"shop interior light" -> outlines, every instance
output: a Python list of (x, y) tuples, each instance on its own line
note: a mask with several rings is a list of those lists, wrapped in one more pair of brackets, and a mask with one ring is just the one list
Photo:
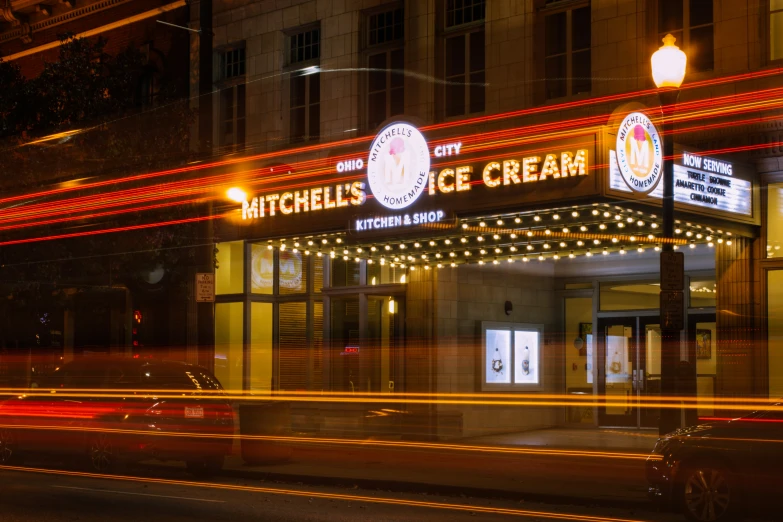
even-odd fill
[(502, 253), (502, 249), (498, 247), (499, 248), (495, 248), (495, 253)]
[(644, 221), (640, 220), (638, 221), (637, 222), (637, 226), (641, 227), (645, 225)]
[(528, 251), (532, 251), (534, 249), (533, 245), (529, 244), (526, 247)]
[[(372, 258), (368, 258), (367, 261), (368, 264), (373, 264), (374, 262)], [(374, 277), (373, 280), (375, 279)]]
[(415, 242), (414, 245), (415, 248), (420, 248), (421, 246), (421, 244), (419, 242)]
[(286, 246), (286, 244), (285, 243), (281, 243), (279, 248), (281, 252), (285, 250)]
[(328, 239), (325, 238), (321, 240), (322, 244), (328, 244)]
[(486, 254), (486, 250), (485, 249), (481, 249), (480, 252), (481, 255), (485, 255)]
[(557, 253), (559, 252), (554, 252), (553, 259), (555, 260), (559, 260), (560, 258), (559, 254)]
[(652, 234), (648, 234), (647, 238), (651, 240), (655, 238), (656, 237)]
[(581, 247), (582, 246), (584, 246), (584, 242), (582, 240), (578, 240), (577, 243), (577, 245)]
[(424, 259), (428, 259), (428, 255), (426, 254), (421, 254), (421, 258)]
[(385, 266), (386, 260), (385, 262), (385, 257), (382, 256), (379, 261), (379, 264), (383, 266), (384, 264)]
[(444, 240), (444, 244), (449, 245), (453, 242), (448, 238)]
[(438, 259), (442, 258), (442, 254), (439, 252), (438, 251), (435, 255), (436, 258)]
[(294, 242), (294, 247), (297, 247), (297, 249), (300, 245), (301, 244), (297, 241)]
[(514, 258), (511, 256), (509, 256), (507, 260), (508, 263), (512, 263), (514, 262)]
[(600, 245), (601, 241), (598, 239), (594, 239), (593, 242), (594, 245)]
[(594, 216), (598, 216), (600, 214), (599, 210), (595, 209), (592, 210), (592, 215)]
[(617, 225), (618, 228), (624, 228), (625, 226), (626, 225), (622, 222), (618, 222)]
[(467, 243), (468, 239), (466, 237), (462, 237), (461, 239), (461, 243)]
[(675, 234), (680, 234), (682, 233), (682, 229), (678, 228), (674, 228), (676, 229), (674, 230)]
[(297, 248), (293, 248), (293, 253), (298, 253), (299, 250)]
[(548, 243), (544, 243), (543, 246), (544, 249), (550, 249), (551, 247)]
[(482, 242), (484, 241), (484, 237), (482, 236), (477, 236), (477, 241)]
[(486, 223), (483, 221), (482, 220), (479, 224), (480, 227), (486, 227)]
[(551, 235), (551, 229), (550, 231), (548, 228), (546, 230), (545, 228), (545, 232), (544, 230), (545, 235)]
[(500, 239), (500, 235), (498, 234), (494, 234), (493, 237), (493, 239), (498, 240)]
[(485, 263), (483, 259), (480, 259), (478, 262), (479, 265), (484, 265)]
[(531, 230), (527, 231), (527, 235), (528, 237), (532, 237), (534, 235), (533, 231), (529, 231)]
[(585, 257), (592, 257), (593, 254), (592, 253), (590, 249), (588, 249), (585, 255), (587, 256)]
[(522, 256), (522, 261), (526, 263), (527, 262), (529, 262), (529, 257), (528, 259), (524, 253)]
[(580, 231), (585, 232), (587, 231), (587, 226), (583, 225), (580, 226)]
[(726, 243), (729, 246), (733, 245), (732, 244), (732, 240), (727, 240)]
[(650, 224), (651, 228), (656, 229), (658, 228), (658, 224), (654, 222)]
[(539, 222), (541, 221), (541, 217), (540, 216), (536, 214), (533, 219), (535, 220), (533, 221)]
[(703, 235), (701, 233), (697, 233), (696, 236), (697, 239), (702, 239), (703, 237)]
[(493, 261), (493, 264), (498, 265), (499, 263), (499, 261), (496, 256)]
[(453, 258), (454, 257), (456, 257), (456, 253), (452, 251), (452, 252), (449, 253), (449, 256)]
[(566, 243), (564, 242), (560, 242), (559, 245), (561, 248), (565, 248), (566, 247)]
[(723, 238), (718, 238), (717, 241), (720, 245), (721, 244), (724, 242)]
[(556, 213), (552, 215), (553, 219), (554, 220), (560, 220), (560, 215)]
[(372, 245), (370, 249), (372, 252), (376, 252), (377, 251), (377, 247), (374, 245)]
[(571, 231), (567, 228), (563, 228), (562, 231), (565, 234), (569, 234), (570, 232)]
[(411, 271), (415, 271), (416, 270), (416, 266), (415, 265), (411, 265), (410, 268)]
[(342, 243), (342, 239), (338, 237), (337, 239), (336, 237), (336, 241), (338, 244)]
[(329, 256), (330, 254), (330, 258), (334, 259), (336, 256), (336, 252), (333, 250), (331, 250)]
[(628, 223), (632, 223), (634, 222), (634, 218), (632, 217), (628, 217), (627, 219), (626, 217), (626, 222)]
[(657, 244), (654, 248), (655, 251), (658, 252), (662, 249), (661, 248), (660, 244)]
[(572, 211), (571, 215), (574, 219), (575, 218), (579, 217), (579, 212), (575, 211)]
[(454, 262), (452, 262), (451, 265), (452, 268), (457, 266), (458, 265)]
[(463, 223), (462, 226), (463, 229), (467, 229), (468, 228), (468, 224), (467, 223)]
[(679, 245), (675, 244), (674, 246), (673, 244), (673, 250), (679, 250)]
[(436, 245), (436, 241), (432, 240), (430, 240), (429, 243), (430, 246), (434, 246)]
[(439, 269), (443, 267), (442, 263), (437, 263), (438, 264), (436, 265), (438, 269), (439, 267)]
[(313, 246), (314, 244), (315, 243), (311, 240), (308, 240), (307, 244), (310, 246)]
[(544, 261), (545, 258), (544, 258), (543, 254), (539, 254), (538, 259), (540, 261)]
[(614, 219), (618, 221), (621, 220), (622, 220), (622, 216), (618, 214), (617, 213), (614, 217)]
[(607, 228), (605, 224), (604, 223), (600, 223), (599, 225), (599, 229), (604, 230)]
[(620, 250), (619, 251), (620, 255), (624, 255), (626, 254), (626, 250), (625, 250), (624, 246), (621, 246)]
[(642, 253), (644, 252), (644, 248), (640, 245), (637, 249), (637, 252)]
[(497, 222), (496, 222), (498, 226), (502, 226), (504, 225), (504, 221), (502, 219), (498, 219)]
[(344, 249), (343, 252), (344, 255), (348, 255), (349, 254), (349, 250), (348, 249)]
[(522, 221), (522, 219), (518, 216), (514, 218), (514, 222), (517, 224), (521, 223)]
[(403, 243), (402, 242), (399, 246), (399, 248), (403, 250), (407, 248), (405, 244)]
[(268, 250), (273, 250), (273, 248), (274, 248), (272, 244), (268, 244), (267, 246)]
[(602, 253), (605, 256), (609, 254), (608, 249), (607, 251), (607, 247), (604, 247)]
[(514, 245), (513, 245), (508, 249), (512, 252), (516, 252), (517, 251), (517, 247)]
[(604, 211), (603, 215), (606, 219), (607, 218), (611, 217), (611, 213), (607, 211)]
[(518, 237), (516, 233), (511, 233), (509, 237), (512, 239), (516, 239)]
[(629, 239), (631, 242), (635, 242), (637, 239), (637, 237), (632, 235), (632, 236), (629, 237)]
[(574, 250), (570, 251), (569, 256), (570, 259), (574, 259), (575, 257), (574, 251), (572, 251)]
[(618, 243), (619, 239), (616, 237), (612, 237), (611, 239), (612, 243)]
[(472, 255), (470, 251), (465, 251), (464, 254), (465, 257), (470, 257)]
[(693, 236), (693, 232), (691, 231), (687, 231), (686, 234), (687, 237), (691, 237)]
[(425, 270), (430, 270), (430, 266), (429, 264), (425, 264), (424, 267)]
[(689, 246), (692, 250), (693, 249), (696, 247), (695, 241), (693, 240), (691, 240)]
[(714, 243), (711, 241), (710, 240), (707, 244), (710, 248), (714, 247)]
[(364, 250), (360, 247), (359, 247), (356, 249), (357, 253), (362, 253), (363, 251)]

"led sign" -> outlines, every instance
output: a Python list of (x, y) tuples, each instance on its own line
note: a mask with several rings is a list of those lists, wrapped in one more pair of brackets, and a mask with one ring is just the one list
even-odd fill
[(460, 142), (454, 143), (436, 146), (434, 149), (434, 153), (435, 157), (442, 157), (455, 155), (459, 155), (462, 145), (461, 141)]
[(400, 215), (379, 216), (368, 218), (360, 218), (355, 221), (355, 231), (377, 230), (410, 226), (424, 225), (430, 223), (436, 223), (442, 221), (446, 213), (442, 210), (426, 211)]
[[(702, 156), (684, 151), (681, 159), (674, 166), (674, 198), (675, 202), (704, 208), (748, 216), (752, 216), (752, 185), (750, 181), (734, 177), (734, 167), (732, 163)], [(622, 177), (617, 162), (615, 151), (610, 151), (610, 188), (624, 192), (631, 192)], [(650, 194), (653, 197), (662, 198), (663, 185), (659, 184)]]
[(362, 205), (366, 199), (365, 184), (361, 182), (347, 183), (306, 189), (299, 191), (278, 193), (255, 197), (242, 203), (242, 216), (244, 220), (262, 218), (267, 215), (274, 216), (279, 212), (285, 215), (320, 210)]

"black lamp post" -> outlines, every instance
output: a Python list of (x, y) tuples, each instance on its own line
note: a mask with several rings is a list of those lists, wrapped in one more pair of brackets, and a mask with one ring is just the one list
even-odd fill
[[(674, 45), (675, 39), (670, 33), (663, 38), (664, 45), (652, 55), (651, 61), (653, 78), (658, 88), (659, 100), (664, 117), (663, 126), (663, 197), (662, 205), (663, 221), (663, 246), (661, 256), (662, 265), (673, 250), (674, 242), (674, 150), (672, 113), (679, 96), (679, 88), (684, 78), (687, 58), (684, 52)], [(667, 319), (676, 319), (672, 321), (664, 319), (664, 280), (661, 286), (662, 297), (661, 314), (662, 338), (661, 371), (661, 400), (663, 404), (669, 403), (678, 394), (678, 383), (677, 374), (680, 357), (680, 345), (679, 341), (681, 328), (675, 328), (670, 325), (683, 322), (683, 317), (672, 318), (670, 313)], [(659, 430), (660, 434), (665, 434), (680, 426), (680, 409), (661, 407), (660, 413)], [(673, 294), (681, 297), (682, 288), (678, 288), (678, 293)]]

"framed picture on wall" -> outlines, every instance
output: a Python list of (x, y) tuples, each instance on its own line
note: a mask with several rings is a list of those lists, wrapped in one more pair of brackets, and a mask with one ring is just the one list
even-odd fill
[(582, 339), (583, 343), (579, 350), (579, 356), (587, 356), (587, 347), (586, 349), (587, 336), (592, 334), (592, 323), (579, 323), (579, 338)]
[(486, 391), (521, 388), (541, 388), (543, 372), (541, 366), (542, 360), (543, 324), (498, 323), (482, 322), (483, 373), (482, 389)]
[(707, 329), (696, 329), (696, 355), (697, 359), (711, 359), (711, 330)]

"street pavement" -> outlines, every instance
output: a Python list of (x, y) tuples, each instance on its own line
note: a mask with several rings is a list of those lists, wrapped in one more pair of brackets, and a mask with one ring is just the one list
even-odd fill
[(679, 517), (649, 512), (639, 513), (626, 509), (543, 504), (520, 501), (483, 499), (363, 490), (356, 488), (319, 487), (255, 480), (225, 479), (204, 483), (192, 482), (184, 472), (173, 469), (135, 469), (136, 477), (118, 477), (82, 476), (71, 471), (42, 472), (34, 469), (0, 469), (0, 503), (3, 522), (115, 521), (161, 520), (174, 522), (199, 520), (220, 521), (378, 521), (497, 521), (515, 519), (538, 520), (583, 520), (585, 516), (595, 517), (590, 521), (623, 522), (674, 522)]

